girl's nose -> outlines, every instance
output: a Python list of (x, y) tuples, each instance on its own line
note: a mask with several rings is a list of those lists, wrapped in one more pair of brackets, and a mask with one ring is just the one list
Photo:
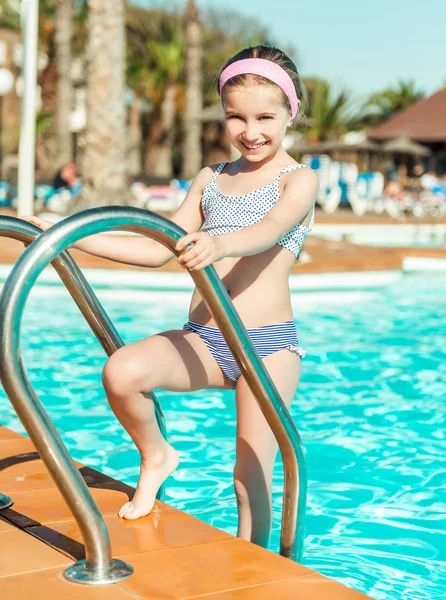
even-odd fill
[(246, 141), (249, 142), (253, 142), (257, 141), (259, 134), (257, 126), (258, 125), (254, 122), (247, 121), (245, 127), (244, 136)]

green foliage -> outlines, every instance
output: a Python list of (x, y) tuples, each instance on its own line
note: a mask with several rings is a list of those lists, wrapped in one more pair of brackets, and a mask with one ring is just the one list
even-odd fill
[(170, 40), (156, 41), (148, 41), (148, 50), (151, 56), (156, 69), (155, 73), (159, 83), (162, 85), (172, 80), (180, 80), (183, 72), (185, 51), (185, 42), (183, 33), (179, 30), (175, 30)]
[(0, 7), (0, 27), (16, 30), (20, 27), (20, 7), (18, 2), (5, 1), (3, 0)]
[(308, 104), (307, 115), (309, 123), (308, 136), (315, 141), (321, 141), (337, 138), (348, 130), (350, 104), (349, 106), (350, 95), (348, 91), (342, 90), (334, 95), (329, 82), (319, 78), (309, 78), (304, 80), (308, 96)]
[(395, 88), (389, 88), (380, 92), (372, 94), (364, 104), (358, 118), (358, 122), (362, 123), (363, 127), (373, 127), (388, 119), (396, 113), (404, 109), (423, 98), (424, 94), (421, 90), (417, 90), (414, 80), (404, 81), (400, 80)]
[[(184, 84), (185, 30), (184, 16), (173, 9), (145, 9), (126, 1), (127, 83), (139, 97), (150, 101), (155, 107), (161, 103), (167, 83), (172, 80), (177, 81), (180, 86)], [(375, 126), (423, 97), (423, 93), (416, 89), (414, 81), (399, 81), (396, 86), (371, 95), (359, 110), (352, 111), (349, 92), (345, 89), (335, 93), (328, 81), (318, 78), (306, 78), (305, 82), (308, 92), (308, 136), (315, 140), (323, 140), (335, 138), (352, 129), (365, 129)], [(276, 42), (271, 37), (267, 27), (255, 19), (242, 17), (238, 12), (208, 9), (201, 11), (203, 62), (202, 82), (205, 106), (219, 101), (216, 86), (218, 74), (228, 58), (245, 47), (262, 44), (274, 46)], [(88, 0), (74, 0), (73, 39), (73, 55), (78, 55), (84, 51), (87, 33)], [(51, 46), (54, 33), (55, 0), (39, 0), (40, 22), (40, 46), (51, 55)], [(15, 1), (3, 2), (0, 11), (0, 26), (19, 28), (20, 16)], [(47, 130), (50, 117), (42, 112), (40, 127)], [(282, 48), (293, 60), (297, 54), (295, 48)]]
[(44, 134), (48, 130), (49, 130), (54, 120), (54, 116), (51, 113), (39, 111), (36, 115), (36, 135)]
[[(145, 91), (145, 95), (151, 98), (161, 95), (160, 90), (167, 80), (167, 73), (178, 69), (178, 82), (183, 83), (185, 44), (184, 37), (185, 26), (182, 14), (156, 9), (145, 9), (129, 4), (127, 8), (127, 79), (129, 86), (136, 90)], [(213, 10), (207, 10), (200, 13), (202, 28), (203, 69), (202, 78), (205, 105), (217, 102), (216, 81), (220, 70), (229, 57), (245, 47), (262, 44), (274, 45), (267, 28), (254, 20), (241, 17), (237, 12), (225, 12)], [(284, 49), (288, 54), (295, 55), (295, 49)], [(179, 55), (182, 51), (182, 62)]]
[(158, 10), (151, 11), (129, 6), (127, 10), (126, 32), (127, 36), (127, 82), (137, 95), (155, 102), (160, 102), (167, 82), (171, 80), (181, 80), (184, 65), (185, 43), (182, 22), (178, 16)]

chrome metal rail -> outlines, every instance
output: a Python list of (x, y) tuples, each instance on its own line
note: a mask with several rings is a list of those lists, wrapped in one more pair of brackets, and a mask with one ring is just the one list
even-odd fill
[[(41, 235), (21, 257), (8, 278), (0, 300), (0, 354), (2, 361), (0, 373), (5, 390), (76, 519), (84, 537), (87, 557), (86, 570), (91, 570), (95, 564), (102, 572), (112, 564), (97, 556), (102, 546), (96, 539), (101, 533), (96, 525), (92, 536), (91, 521), (98, 518), (90, 494), (27, 379), (22, 366), (19, 344), (19, 333), (21, 316), (26, 299), (32, 286), (43, 269), (66, 248), (84, 237), (105, 231), (128, 230), (152, 237), (166, 246), (176, 255), (175, 244), (186, 233), (173, 223), (151, 212), (134, 208), (111, 207), (94, 209), (77, 214), (64, 220)], [(221, 281), (212, 266), (190, 274), (219, 327), (278, 442), (284, 464), (284, 488), (280, 554), (297, 560), (301, 560), (306, 499), (306, 466), (303, 446), (292, 419), (256, 351)]]
[[(63, 250), (51, 263), (83, 315), (108, 357), (124, 345), (123, 341), (82, 272), (67, 250)], [(29, 244), (43, 231), (39, 228), (23, 220), (14, 217), (0, 216), (0, 237), (8, 237)], [(147, 395), (154, 403), (156, 417), (163, 437), (167, 439), (166, 423), (159, 403), (154, 393), (150, 391)], [(158, 499), (162, 499), (163, 495), (162, 491), (157, 495)]]

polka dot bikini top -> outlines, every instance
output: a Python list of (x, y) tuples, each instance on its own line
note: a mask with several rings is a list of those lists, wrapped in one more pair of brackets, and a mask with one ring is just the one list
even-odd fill
[[(212, 236), (233, 232), (251, 226), (260, 222), (280, 198), (280, 177), (283, 173), (301, 168), (307, 167), (301, 164), (294, 164), (283, 168), (273, 182), (246, 194), (237, 196), (227, 196), (222, 194), (216, 183), (216, 179), (228, 162), (223, 162), (217, 168), (211, 180), (204, 190), (201, 202), (204, 217), (204, 221), (201, 231)], [(308, 226), (298, 223), (276, 243), (290, 251), (297, 257), (305, 240), (313, 225), (314, 219), (314, 208), (313, 208), (310, 222)]]

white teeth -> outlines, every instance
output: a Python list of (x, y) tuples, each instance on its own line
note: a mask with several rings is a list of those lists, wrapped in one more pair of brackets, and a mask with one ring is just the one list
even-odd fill
[(246, 143), (245, 145), (247, 148), (252, 149), (256, 149), (264, 145), (266, 142), (263, 143), (255, 146), (248, 146)]

